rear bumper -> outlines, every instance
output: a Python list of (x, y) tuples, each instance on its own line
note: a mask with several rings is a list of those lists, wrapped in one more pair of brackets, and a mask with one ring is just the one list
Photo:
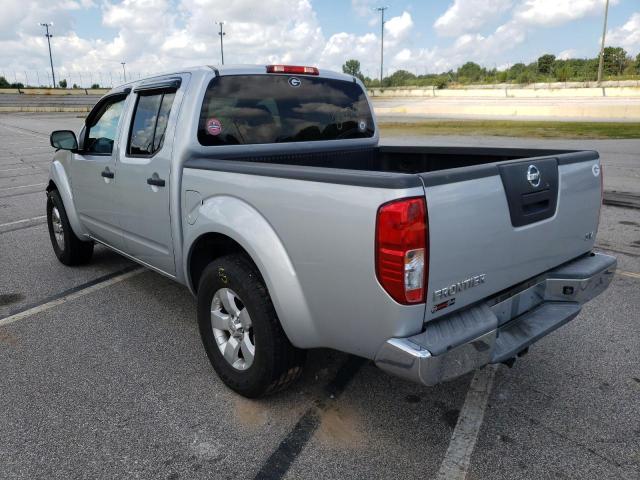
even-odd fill
[(490, 363), (499, 363), (513, 358), (537, 341), (574, 318), (579, 314), (582, 305), (604, 291), (612, 280), (617, 264), (616, 258), (608, 255), (593, 253), (576, 259), (482, 303), (453, 313), (427, 324), (423, 333), (405, 338), (392, 338), (386, 341), (376, 354), (375, 363), (382, 369), (392, 374), (427, 385), (434, 385), (454, 378)]

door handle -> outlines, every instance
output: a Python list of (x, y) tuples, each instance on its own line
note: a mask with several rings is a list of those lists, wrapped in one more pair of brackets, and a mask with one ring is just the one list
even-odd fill
[(154, 186), (161, 187), (165, 187), (165, 180), (163, 179), (150, 177), (150, 178), (147, 179), (147, 184)]
[(112, 172), (107, 169), (106, 169), (101, 172), (101, 176), (105, 178), (113, 179), (114, 177), (114, 172)]

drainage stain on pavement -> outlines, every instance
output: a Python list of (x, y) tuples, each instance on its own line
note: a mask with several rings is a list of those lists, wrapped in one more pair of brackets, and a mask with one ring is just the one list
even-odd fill
[(442, 415), (442, 419), (451, 429), (455, 428), (460, 412), (460, 410), (456, 409), (450, 409), (445, 411)]
[(18, 302), (24, 299), (25, 298), (23, 294), (19, 293), (10, 293), (8, 294), (4, 294), (0, 295), (0, 306), (5, 306), (13, 304)]

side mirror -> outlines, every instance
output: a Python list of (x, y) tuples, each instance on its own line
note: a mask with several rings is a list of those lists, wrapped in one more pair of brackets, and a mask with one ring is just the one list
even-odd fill
[(69, 130), (59, 130), (51, 133), (50, 138), (50, 142), (51, 146), (57, 149), (67, 150), (74, 151), (78, 149), (78, 145), (76, 137), (74, 132)]

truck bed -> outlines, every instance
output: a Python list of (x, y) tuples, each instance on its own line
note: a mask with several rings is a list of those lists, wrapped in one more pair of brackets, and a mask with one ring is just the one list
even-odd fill
[[(555, 157), (562, 163), (569, 163), (597, 158), (597, 153), (592, 151), (547, 149), (451, 147), (427, 146), (377, 146), (368, 148), (346, 149), (327, 149), (305, 152), (270, 154), (246, 155), (246, 151), (241, 154), (228, 153), (206, 156), (211, 160), (231, 160), (263, 164), (289, 165), (303, 167), (316, 167), (373, 172), (382, 172), (406, 174), (421, 174), (453, 169), (491, 165), (501, 162), (530, 158)], [(480, 171), (474, 167), (475, 172)]]

